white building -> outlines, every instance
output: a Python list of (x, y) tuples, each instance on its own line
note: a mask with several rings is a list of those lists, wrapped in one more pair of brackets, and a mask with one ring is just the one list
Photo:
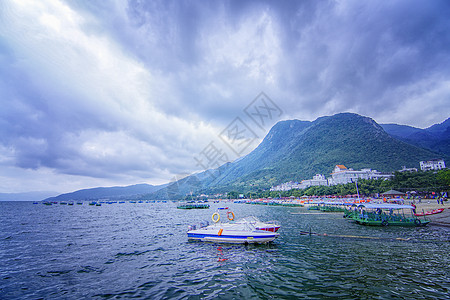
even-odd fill
[(397, 171), (400, 172), (416, 172), (418, 171), (417, 168), (406, 168), (406, 166), (403, 166), (401, 170)]
[(439, 170), (444, 169), (446, 168), (445, 163), (443, 159), (432, 159), (434, 160), (425, 161), (421, 161), (420, 164), (420, 168), (422, 171), (435, 170)]
[(292, 189), (299, 189), (301, 188), (299, 183), (297, 182), (289, 181), (291, 182), (288, 182), (275, 186), (270, 189), (270, 191), (288, 191)]
[(323, 174), (315, 174), (317, 175), (313, 176), (313, 179), (305, 180), (302, 181), (300, 185), (302, 189), (309, 188), (307, 187), (314, 186), (326, 186), (328, 185), (328, 181)]
[(331, 172), (332, 177), (328, 179), (328, 184), (330, 185), (345, 184), (357, 181), (359, 179), (390, 179), (393, 175), (389, 173), (381, 173), (376, 170), (368, 169), (362, 169), (358, 171), (352, 169), (348, 169), (343, 165), (336, 165), (336, 166), (332, 174)]

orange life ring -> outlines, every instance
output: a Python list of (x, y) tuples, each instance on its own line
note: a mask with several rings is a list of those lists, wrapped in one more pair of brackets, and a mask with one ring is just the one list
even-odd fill
[[(234, 220), (235, 216), (233, 212), (232, 211), (228, 211), (227, 213), (227, 217), (230, 221)], [(230, 216), (231, 214), (231, 218)]]

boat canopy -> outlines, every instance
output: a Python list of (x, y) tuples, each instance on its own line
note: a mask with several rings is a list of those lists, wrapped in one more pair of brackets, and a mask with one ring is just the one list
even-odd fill
[(410, 209), (414, 209), (414, 207), (410, 205), (402, 205), (387, 203), (385, 204), (359, 204), (358, 207), (364, 207), (370, 209)]

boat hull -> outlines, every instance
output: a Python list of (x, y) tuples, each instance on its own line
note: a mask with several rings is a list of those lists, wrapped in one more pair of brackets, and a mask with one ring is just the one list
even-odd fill
[(437, 214), (442, 213), (444, 210), (444, 208), (439, 208), (441, 209), (436, 209), (434, 210), (421, 213), (416, 213), (413, 215), (418, 216), (425, 216)]
[(425, 220), (420, 220), (416, 219), (413, 221), (396, 221), (376, 220), (368, 220), (356, 218), (357, 219), (354, 219), (358, 224), (370, 226), (393, 226), (414, 227), (425, 226), (431, 221)]
[(246, 244), (253, 243), (267, 243), (272, 241), (276, 239), (279, 235), (279, 233), (271, 232), (262, 230), (246, 231), (222, 230), (218, 229), (214, 230), (209, 230), (200, 229), (188, 231), (187, 235), (189, 240), (197, 240), (207, 242), (232, 243)]

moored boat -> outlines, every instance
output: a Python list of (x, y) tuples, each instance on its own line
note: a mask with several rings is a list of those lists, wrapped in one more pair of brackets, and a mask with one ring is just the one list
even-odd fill
[[(344, 216), (348, 219), (354, 220), (357, 224), (373, 226), (401, 226), (410, 227), (423, 226), (427, 225), (430, 221), (424, 218), (420, 219), (413, 214), (414, 207), (410, 205), (384, 204), (359, 204), (357, 208), (350, 212), (347, 212)], [(405, 214), (404, 210), (411, 211)]]
[(445, 208), (441, 208), (433, 210), (420, 213), (414, 213), (415, 216), (424, 216), (438, 214), (443, 212)]
[(210, 207), (210, 205), (209, 204), (201, 203), (184, 203), (177, 206), (178, 209), (209, 209)]
[[(261, 222), (255, 218), (246, 218), (236, 222), (232, 222), (234, 218), (234, 214), (228, 210), (227, 215), (230, 222), (224, 223), (220, 222), (220, 216), (218, 212), (214, 213), (212, 217), (214, 224), (209, 225), (209, 222), (204, 222), (197, 226), (198, 225), (189, 226), (187, 234), (189, 240), (195, 240), (207, 242), (233, 243), (246, 244), (268, 243), (276, 239), (280, 234), (274, 231), (279, 230), (279, 226), (273, 227), (263, 227), (265, 230), (255, 227), (263, 224), (268, 225)], [(273, 229), (273, 231), (267, 230), (265, 229)]]

